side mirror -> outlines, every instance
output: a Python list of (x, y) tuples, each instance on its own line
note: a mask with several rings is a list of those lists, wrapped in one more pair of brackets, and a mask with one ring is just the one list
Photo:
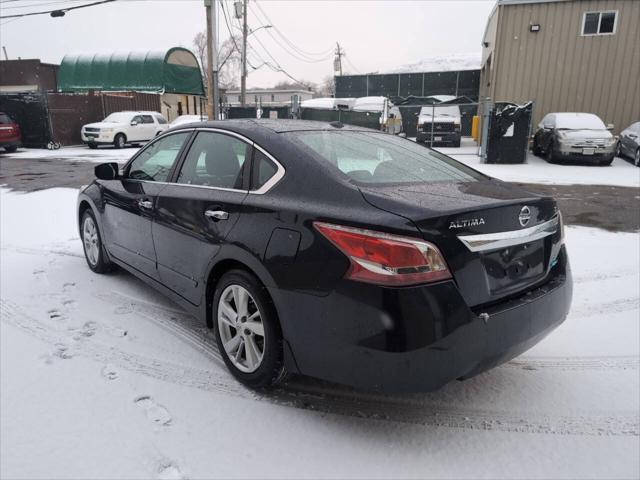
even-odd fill
[(133, 126), (135, 126), (139, 123), (136, 121), (131, 121), (130, 125)]
[(98, 165), (94, 168), (95, 177), (102, 180), (114, 180), (118, 178), (118, 164), (114, 162), (106, 163)]
[(607, 128), (606, 126), (607, 130), (609, 130), (610, 131), (614, 129), (614, 124), (607, 124)]

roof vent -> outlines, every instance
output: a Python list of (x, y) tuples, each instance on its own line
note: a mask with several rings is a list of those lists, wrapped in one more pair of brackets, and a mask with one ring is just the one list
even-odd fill
[(344, 124), (342, 122), (338, 121), (333, 121), (329, 123), (329, 125), (335, 128), (343, 128), (344, 126)]

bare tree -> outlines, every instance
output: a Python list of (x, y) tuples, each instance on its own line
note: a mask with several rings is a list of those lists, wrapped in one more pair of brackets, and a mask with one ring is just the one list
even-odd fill
[[(240, 47), (240, 37), (230, 37), (223, 42), (219, 49), (218, 55), (219, 61), (219, 66), (218, 79), (220, 88), (229, 89), (235, 88), (238, 84), (240, 76), (241, 60), (241, 54), (237, 47)], [(193, 40), (196, 55), (202, 67), (203, 74), (205, 85), (208, 78), (209, 70), (207, 62), (207, 41), (206, 32), (198, 32)]]
[(326, 76), (316, 90), (320, 97), (335, 97), (335, 88), (334, 77), (330, 76)]

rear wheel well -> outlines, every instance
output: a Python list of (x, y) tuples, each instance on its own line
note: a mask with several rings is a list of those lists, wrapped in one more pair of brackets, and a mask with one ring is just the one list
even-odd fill
[(250, 268), (245, 264), (239, 261), (232, 259), (225, 259), (214, 266), (207, 279), (206, 290), (206, 323), (208, 328), (213, 328), (212, 307), (215, 289), (221, 277), (227, 272), (231, 270), (242, 270), (252, 275), (261, 283), (270, 302), (276, 312), (276, 318), (277, 316), (277, 312), (272, 298), (259, 276)]
[(80, 227), (82, 220), (83, 216), (86, 210), (91, 208), (90, 203), (85, 200), (83, 200), (80, 204), (78, 210), (78, 224)]

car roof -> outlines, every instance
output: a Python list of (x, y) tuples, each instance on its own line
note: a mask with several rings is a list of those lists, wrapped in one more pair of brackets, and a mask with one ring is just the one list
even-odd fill
[[(299, 131), (359, 131), (380, 132), (377, 130), (343, 124), (336, 122), (328, 122), (304, 120), (282, 119), (273, 120), (271, 119), (229, 119), (231, 120), (209, 121), (197, 122), (198, 127), (205, 127), (226, 129), (241, 132), (248, 132), (258, 130), (266, 130), (277, 133), (281, 133)], [(175, 127), (177, 129), (194, 127), (194, 124), (185, 124)]]

